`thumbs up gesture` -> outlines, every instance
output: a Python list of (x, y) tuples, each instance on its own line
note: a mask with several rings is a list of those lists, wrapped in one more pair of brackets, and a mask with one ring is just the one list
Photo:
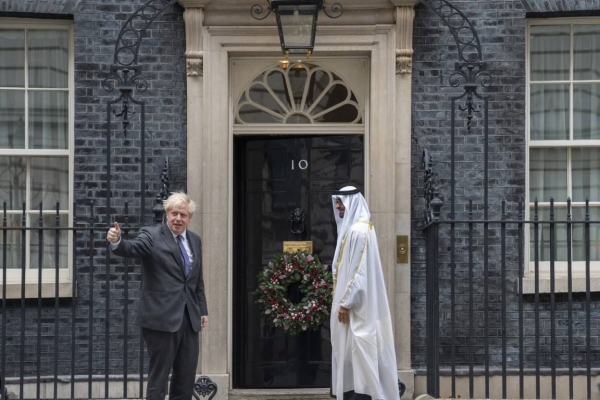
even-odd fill
[(113, 243), (117, 243), (120, 239), (121, 234), (121, 230), (118, 223), (114, 221), (114, 226), (110, 228), (108, 232), (107, 233), (107, 238), (108, 242)]

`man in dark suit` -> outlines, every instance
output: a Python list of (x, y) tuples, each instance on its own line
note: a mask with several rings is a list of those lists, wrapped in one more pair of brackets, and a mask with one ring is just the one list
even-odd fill
[(169, 372), (173, 369), (169, 394), (169, 400), (191, 400), (199, 353), (199, 341), (198, 332), (208, 324), (207, 308), (202, 269), (201, 241), (199, 236), (186, 229), (197, 206), (185, 193), (173, 193), (164, 203), (166, 222), (155, 226), (142, 228), (136, 238), (131, 240), (121, 240), (121, 231), (117, 222), (108, 232), (107, 237), (112, 251), (119, 256), (142, 258), (142, 267), (141, 294), (139, 303), (138, 318), (149, 355), (149, 369), (147, 389), (147, 400), (165, 399)]

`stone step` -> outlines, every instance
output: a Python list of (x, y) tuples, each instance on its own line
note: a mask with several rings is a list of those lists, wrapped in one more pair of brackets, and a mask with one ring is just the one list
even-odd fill
[(232, 400), (331, 400), (329, 389), (278, 389), (264, 390), (260, 389), (254, 390), (236, 390), (229, 391), (229, 399)]
[(230, 395), (228, 399), (231, 400), (334, 400), (328, 395), (325, 396), (321, 395), (317, 396), (313, 395), (299, 395), (289, 396), (283, 395), (285, 396), (269, 395), (256, 396), (238, 395)]

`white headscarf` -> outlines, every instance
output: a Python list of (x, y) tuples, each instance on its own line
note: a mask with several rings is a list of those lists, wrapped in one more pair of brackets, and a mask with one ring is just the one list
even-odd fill
[[(334, 274), (338, 258), (341, 245), (348, 230), (356, 221), (370, 221), (370, 212), (366, 201), (362, 194), (359, 192), (347, 195), (339, 194), (340, 193), (332, 195), (332, 199), (334, 214), (337, 226), (337, 230), (338, 234), (336, 248), (333, 260), (332, 267)], [(344, 217), (340, 218), (339, 213), (336, 209), (336, 200), (339, 196), (345, 208)], [(339, 192), (356, 192), (358, 188), (351, 186), (347, 186), (339, 190)]]

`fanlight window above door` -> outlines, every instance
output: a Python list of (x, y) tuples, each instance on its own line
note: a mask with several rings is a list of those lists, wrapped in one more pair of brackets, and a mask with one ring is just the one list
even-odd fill
[(302, 63), (291, 63), (287, 68), (275, 67), (267, 70), (260, 74), (246, 87), (237, 104), (235, 118), (235, 123), (243, 125), (272, 123), (277, 124), (299, 124), (340, 123), (359, 124), (363, 123), (363, 112), (356, 96), (348, 85), (338, 76), (331, 71), (316, 64)]

